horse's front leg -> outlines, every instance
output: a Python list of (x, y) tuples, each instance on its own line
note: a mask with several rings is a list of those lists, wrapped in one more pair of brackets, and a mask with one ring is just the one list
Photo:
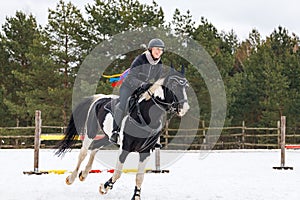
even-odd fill
[(141, 186), (143, 182), (144, 178), (145, 168), (148, 161), (150, 157), (150, 153), (139, 153), (140, 157), (140, 159), (138, 167), (138, 171), (136, 175), (136, 184), (133, 197), (132, 196), (132, 200), (140, 200), (141, 190)]
[(87, 154), (88, 150), (89, 147), (92, 141), (92, 139), (90, 139), (86, 137), (85, 136), (85, 140), (84, 138), (83, 144), (80, 150), (79, 156), (78, 157), (78, 161), (75, 169), (66, 179), (66, 184), (71, 185), (74, 181), (77, 176), (80, 166), (82, 162), (85, 158)]
[(112, 189), (114, 184), (121, 176), (124, 163), (129, 153), (128, 151), (122, 150), (119, 156), (119, 158), (116, 165), (113, 176), (104, 184), (101, 184), (99, 188), (100, 195), (101, 194), (105, 194), (110, 190)]
[(88, 175), (90, 170), (91, 170), (92, 166), (95, 156), (99, 149), (95, 149), (90, 153), (90, 157), (88, 162), (84, 170), (79, 173), (79, 177), (80, 181), (84, 181)]

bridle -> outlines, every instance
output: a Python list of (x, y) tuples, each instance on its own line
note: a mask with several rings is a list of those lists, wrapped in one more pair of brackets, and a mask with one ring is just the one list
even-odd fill
[[(167, 112), (172, 114), (179, 113), (180, 109), (180, 105), (187, 102), (189, 101), (186, 99), (178, 100), (177, 96), (175, 94), (172, 90), (169, 90), (169, 94), (170, 92), (172, 95), (172, 102), (166, 102), (162, 101), (157, 98), (156, 99), (152, 93), (148, 90), (149, 91), (147, 91), (152, 100), (155, 104), (157, 106), (162, 110), (167, 111)], [(176, 75), (169, 78), (166, 84), (167, 85), (171, 79), (173, 79), (183, 87), (187, 87), (188, 85), (187, 80), (180, 77)], [(164, 93), (166, 94), (168, 93), (167, 89), (169, 88), (168, 87), (164, 87)], [(166, 109), (164, 108), (162, 107), (166, 107)]]

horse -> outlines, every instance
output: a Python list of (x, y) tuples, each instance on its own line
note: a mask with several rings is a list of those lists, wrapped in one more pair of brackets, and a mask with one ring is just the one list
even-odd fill
[[(122, 121), (121, 125), (119, 145), (119, 155), (114, 172), (111, 178), (103, 184), (100, 184), (99, 189), (100, 194), (105, 194), (112, 189), (115, 182), (120, 178), (123, 166), (126, 159), (130, 152), (139, 152), (139, 160), (138, 169), (136, 175), (136, 184), (132, 200), (139, 200), (141, 195), (141, 188), (144, 177), (145, 168), (148, 160), (156, 146), (168, 113), (171, 116), (176, 115), (180, 117), (184, 116), (189, 109), (186, 89), (189, 83), (185, 77), (183, 65), (180, 72), (171, 67), (167, 74), (143, 90), (140, 88), (136, 90), (129, 100), (129, 106), (127, 114)], [(84, 137), (78, 158), (78, 161), (75, 169), (66, 179), (66, 183), (69, 185), (73, 183), (78, 174), (79, 169), (82, 162), (85, 158), (91, 145), (90, 158), (84, 170), (79, 173), (79, 177), (80, 181), (84, 181), (87, 177), (91, 169), (94, 158), (99, 149), (112, 144), (108, 141), (112, 131), (114, 117), (113, 110), (114, 106), (118, 101), (118, 95), (113, 95), (97, 94), (83, 100), (73, 111), (63, 139), (58, 143), (57, 148), (56, 155), (61, 156), (70, 150), (79, 134), (84, 134)], [(93, 143), (98, 132), (104, 133), (104, 138)]]

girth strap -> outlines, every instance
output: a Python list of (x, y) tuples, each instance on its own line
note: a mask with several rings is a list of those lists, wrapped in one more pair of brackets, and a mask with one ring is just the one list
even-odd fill
[(137, 112), (137, 116), (138, 116), (141, 123), (141, 126), (147, 126), (147, 125), (141, 113), (140, 107), (139, 103), (136, 103)]

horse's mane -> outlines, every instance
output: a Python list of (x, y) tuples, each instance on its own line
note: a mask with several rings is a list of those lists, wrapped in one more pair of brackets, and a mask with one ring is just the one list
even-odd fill
[(151, 98), (150, 95), (151, 94), (155, 94), (159, 88), (162, 88), (163, 86), (167, 86), (167, 81), (172, 77), (184, 78), (185, 77), (181, 73), (177, 71), (173, 68), (169, 69), (168, 70), (168, 71), (164, 73), (164, 75), (150, 86), (148, 90), (145, 91), (142, 95), (142, 96), (139, 101), (141, 101), (145, 99), (148, 100)]

